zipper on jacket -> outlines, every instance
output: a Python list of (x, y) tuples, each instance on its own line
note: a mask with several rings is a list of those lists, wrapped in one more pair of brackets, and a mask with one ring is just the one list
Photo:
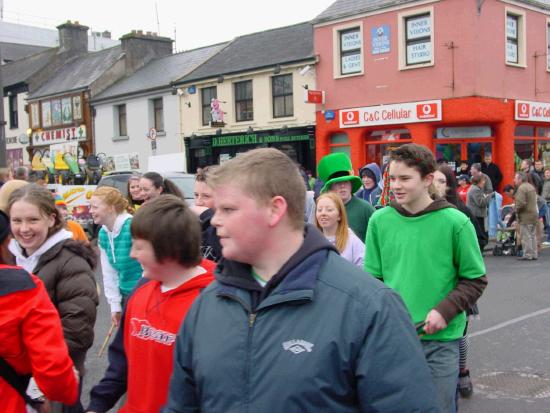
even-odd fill
[(246, 411), (249, 412), (250, 402), (250, 392), (251, 358), (251, 350), (253, 329), (257, 314), (250, 312), (248, 318), (248, 327), (249, 325), (247, 338), (246, 365), (246, 379), (245, 383), (246, 387)]
[(248, 321), (249, 325), (249, 328), (252, 328), (254, 324), (256, 317), (257, 314), (255, 313), (249, 313)]

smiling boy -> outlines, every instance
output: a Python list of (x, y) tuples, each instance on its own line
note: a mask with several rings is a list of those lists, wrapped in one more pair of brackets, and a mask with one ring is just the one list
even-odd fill
[(377, 411), (389, 413), (436, 412), (434, 387), (410, 318), (397, 294), (339, 256), (332, 245), (312, 226), (304, 226), (305, 185), (294, 162), (279, 150), (264, 148), (250, 151), (223, 164), (207, 180), (213, 191), (216, 212), (212, 220), (221, 241), (223, 257), (216, 272), (217, 281), (208, 287), (194, 304), (178, 335), (168, 405), (163, 412), (244, 412), (267, 413), (338, 412), (343, 413)]
[(433, 200), (430, 193), (436, 167), (432, 153), (425, 147), (414, 144), (406, 144), (391, 152), (389, 171), (390, 188), (396, 199), (390, 206), (376, 212), (371, 218), (367, 234), (365, 261), (365, 270), (397, 291), (402, 297), (415, 323), (425, 322), (422, 346), (435, 383), (441, 410), (445, 413), (453, 411), (454, 398), (458, 376), (459, 360), (458, 342), (464, 331), (466, 319), (464, 311), (480, 297), (487, 283), (484, 264), (478, 245), (474, 228), (467, 216), (442, 199)]
[(140, 412), (158, 412), (166, 401), (176, 335), (181, 323), (194, 300), (213, 279), (214, 263), (200, 257), (200, 226), (196, 216), (181, 199), (173, 195), (165, 195), (146, 202), (136, 213), (131, 224), (132, 242), (131, 257), (137, 260), (143, 268), (143, 277), (128, 299), (116, 337), (109, 349), (109, 366), (102, 381), (92, 389), (90, 406), (87, 411), (103, 413), (109, 410), (126, 391), (127, 399), (121, 411), (129, 413)]

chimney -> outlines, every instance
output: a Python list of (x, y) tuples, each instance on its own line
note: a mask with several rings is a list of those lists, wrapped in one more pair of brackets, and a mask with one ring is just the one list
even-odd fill
[(172, 54), (172, 46), (173, 40), (167, 37), (161, 37), (149, 32), (144, 33), (142, 30), (132, 30), (131, 32), (121, 37), (122, 50), (125, 54), (126, 68), (126, 74), (128, 75), (134, 72), (146, 64), (152, 59), (165, 56)]
[(111, 39), (111, 32), (109, 31), (103, 31), (102, 33), (102, 37), (107, 39)]
[(86, 26), (80, 25), (78, 21), (72, 22), (70, 20), (56, 27), (59, 32), (59, 53), (67, 53), (76, 55), (88, 53), (88, 43), (87, 32), (89, 28)]

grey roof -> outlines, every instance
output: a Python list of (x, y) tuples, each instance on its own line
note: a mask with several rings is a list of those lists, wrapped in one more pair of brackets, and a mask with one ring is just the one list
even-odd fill
[(222, 74), (231, 74), (261, 68), (306, 60), (314, 57), (313, 42), (313, 29), (311, 23), (306, 22), (242, 36), (236, 38), (221, 51), (188, 75), (182, 78), (181, 82), (186, 82), (215, 77)]
[(6, 87), (20, 83), (24, 83), (33, 75), (43, 69), (54, 56), (58, 50), (57, 48), (51, 48), (37, 54), (12, 62), (6, 64), (2, 66), (2, 78), (3, 86)]
[(116, 46), (111, 48), (78, 57), (62, 66), (58, 72), (39, 88), (30, 95), (28, 99), (34, 99), (45, 96), (54, 95), (69, 91), (83, 89), (89, 86), (96, 80), (121, 57), (122, 51), (122, 46)]
[(171, 55), (155, 59), (150, 62), (133, 74), (119, 81), (95, 97), (94, 101), (106, 99), (118, 96), (130, 94), (163, 87), (168, 87), (170, 83), (184, 76), (227, 45), (227, 43), (223, 43), (215, 45), (208, 46)]
[(3, 61), (13, 61), (17, 60), (39, 53), (48, 49), (48, 47), (14, 43), (0, 42), (1, 57)]
[[(420, 0), (337, 0), (313, 20), (313, 24), (316, 24), (338, 19), (365, 13), (368, 12), (411, 3), (417, 2)], [(518, 2), (532, 5), (544, 8), (550, 10), (550, 0), (517, 0)]]

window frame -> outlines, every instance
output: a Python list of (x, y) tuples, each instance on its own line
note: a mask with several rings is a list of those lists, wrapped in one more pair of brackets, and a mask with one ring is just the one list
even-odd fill
[[(527, 68), (526, 53), (526, 14), (524, 11), (508, 7), (505, 7), (504, 20), (504, 63), (508, 66), (523, 68)], [(509, 38), (507, 29), (508, 19), (509, 16), (513, 16), (516, 20), (517, 61), (517, 62), (508, 61), (507, 47)]]
[(9, 124), (9, 128), (12, 129), (16, 129), (19, 127), (18, 124), (18, 104), (17, 93), (13, 93), (15, 94), (8, 95), (8, 100)]
[[(235, 122), (249, 122), (254, 120), (253, 94), (253, 83), (251, 79), (245, 80), (234, 83), (234, 91), (235, 113)], [(246, 98), (238, 99), (237, 87), (238, 88), (242, 86), (246, 87), (249, 83), (250, 87), (250, 98), (247, 92), (245, 89)], [(241, 112), (239, 108), (240, 104), (243, 104), (243, 102), (248, 110)], [(241, 118), (242, 113), (250, 113), (250, 118)]]
[[(333, 28), (333, 78), (337, 79), (364, 75), (365, 69), (364, 65), (365, 63), (364, 57), (365, 43), (363, 26), (363, 22), (355, 22), (337, 26)], [(342, 36), (341, 35), (358, 30), (361, 41), (360, 48), (344, 51), (342, 51)], [(360, 56), (360, 70), (356, 72), (346, 73), (342, 73), (342, 60), (345, 55), (347, 56), (357, 54)]]
[[(272, 94), (272, 115), (274, 119), (289, 117), (294, 116), (294, 108), (293, 77), (292, 73), (288, 74), (284, 74), (275, 76), (272, 76), (271, 80)], [(282, 98), (283, 105), (283, 114), (276, 114), (276, 102)], [(283, 89), (282, 93), (276, 93), (275, 82), (280, 78), (283, 82), (282, 90)], [(290, 79), (289, 91), (285, 89), (286, 84), (285, 79)], [(290, 110), (288, 110), (287, 105), (287, 98), (290, 97)]]
[(546, 49), (547, 53), (546, 58), (546, 71), (550, 73), (550, 18), (546, 18)]
[[(128, 136), (127, 123), (127, 111), (126, 104), (118, 104), (120, 105), (116, 105), (117, 121), (117, 132), (119, 137), (121, 137)], [(124, 132), (126, 133), (121, 133)]]
[[(398, 22), (398, 69), (402, 71), (434, 66), (435, 64), (435, 40), (434, 11), (432, 6), (415, 9), (397, 14)], [(412, 19), (416, 18), (425, 17), (426, 15), (429, 19), (430, 29), (430, 35), (412, 39), (408, 39), (408, 33), (407, 22)], [(430, 60), (416, 63), (408, 63), (408, 45), (420, 44), (418, 43), (429, 43), (431, 53)], [(425, 41), (429, 38), (429, 42)]]
[[(153, 126), (157, 132), (165, 132), (164, 126), (164, 122), (163, 101), (163, 97), (160, 97), (152, 99), (152, 104)], [(157, 106), (160, 101), (160, 108)]]
[[(201, 92), (201, 108), (202, 126), (209, 126), (212, 120), (211, 115), (211, 99), (217, 98), (217, 86), (210, 86), (206, 87), (200, 88)], [(210, 99), (205, 103), (205, 90), (213, 90), (214, 93), (210, 95)]]

